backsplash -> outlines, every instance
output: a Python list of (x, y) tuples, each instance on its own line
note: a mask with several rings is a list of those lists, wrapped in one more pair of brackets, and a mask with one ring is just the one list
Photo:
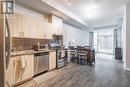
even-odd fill
[(50, 39), (43, 39), (29, 38), (23, 38), (13, 37), (12, 40), (12, 47), (16, 48), (17, 51), (28, 50), (30, 50), (34, 48), (34, 46), (38, 43), (36, 42), (40, 42), (40, 44), (47, 44), (52, 40)]

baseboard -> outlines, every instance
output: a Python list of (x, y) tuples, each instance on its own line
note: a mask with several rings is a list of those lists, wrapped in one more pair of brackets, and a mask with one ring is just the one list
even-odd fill
[(125, 64), (124, 67), (124, 69), (128, 71), (130, 71), (130, 68), (126, 68)]
[(130, 68), (126, 68), (127, 71), (130, 71)]

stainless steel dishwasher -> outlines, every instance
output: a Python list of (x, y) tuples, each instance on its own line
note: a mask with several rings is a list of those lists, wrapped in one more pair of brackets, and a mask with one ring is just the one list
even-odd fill
[(42, 73), (46, 71), (48, 71), (49, 67), (49, 52), (41, 52), (43, 53), (38, 53), (34, 54), (34, 75), (37, 75)]

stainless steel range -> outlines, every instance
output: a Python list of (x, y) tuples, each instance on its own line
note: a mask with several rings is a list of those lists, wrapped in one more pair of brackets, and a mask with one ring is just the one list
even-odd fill
[(57, 69), (64, 67), (66, 64), (67, 66), (68, 61), (67, 63), (67, 50), (63, 49), (60, 48), (62, 47), (55, 44), (54, 46), (54, 43), (50, 43), (50, 49), (56, 50), (56, 60), (57, 64), (56, 62), (56, 68), (59, 68)]
[(65, 66), (66, 64), (67, 66), (67, 51), (62, 49), (58, 50), (57, 51), (57, 68), (61, 68)]

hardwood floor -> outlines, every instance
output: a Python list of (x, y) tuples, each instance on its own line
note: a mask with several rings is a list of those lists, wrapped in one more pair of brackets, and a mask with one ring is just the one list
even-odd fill
[[(55, 75), (53, 76), (51, 75), (51, 78), (46, 80), (46, 82), (44, 79), (45, 77), (50, 76), (49, 74), (44, 77), (44, 74), (43, 74), (41, 79), (39, 75), (39, 77), (41, 82), (37, 82), (36, 80), (33, 80), (19, 86), (17, 87), (130, 87), (130, 72), (128, 72), (123, 69), (123, 65), (120, 61), (116, 61), (104, 60), (98, 59), (97, 61), (96, 59), (96, 64), (92, 66), (86, 65), (80, 65), (72, 63), (71, 63), (65, 67), (61, 69), (52, 71), (48, 73), (52, 73)], [(37, 77), (36, 77), (37, 79), (39, 78)]]

